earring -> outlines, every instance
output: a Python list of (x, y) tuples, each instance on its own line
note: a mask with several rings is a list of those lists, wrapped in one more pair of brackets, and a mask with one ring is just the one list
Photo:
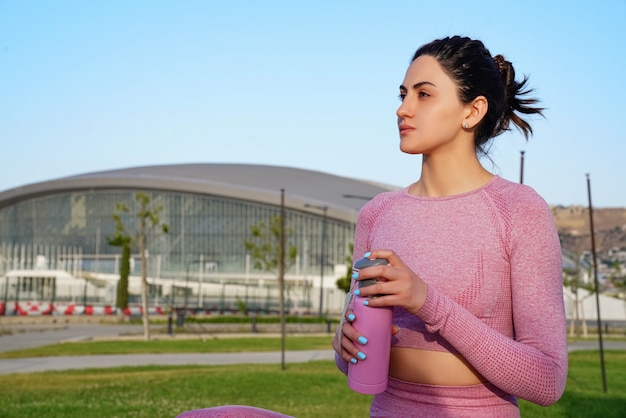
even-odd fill
[(469, 124), (467, 123), (462, 126), (466, 129), (469, 129)]

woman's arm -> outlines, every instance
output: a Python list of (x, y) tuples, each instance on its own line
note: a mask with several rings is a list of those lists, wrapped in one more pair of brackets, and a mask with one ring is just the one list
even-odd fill
[(567, 345), (562, 280), (562, 263), (560, 243), (549, 209), (542, 200), (523, 207), (512, 213), (512, 219), (515, 225), (512, 235), (510, 253), (512, 304), (515, 338), (511, 339), (495, 331), (450, 298), (433, 288), (429, 289), (425, 303), (416, 315), (424, 321), (429, 332), (438, 333), (455, 347), (482, 376), (501, 389), (514, 395), (541, 405), (548, 405), (557, 401), (564, 391), (567, 374)]

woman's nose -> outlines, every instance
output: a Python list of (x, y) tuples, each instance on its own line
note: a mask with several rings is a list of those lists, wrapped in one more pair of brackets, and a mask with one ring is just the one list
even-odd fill
[(404, 100), (397, 109), (396, 114), (400, 119), (410, 116), (412, 116), (413, 111), (410, 107), (407, 100)]

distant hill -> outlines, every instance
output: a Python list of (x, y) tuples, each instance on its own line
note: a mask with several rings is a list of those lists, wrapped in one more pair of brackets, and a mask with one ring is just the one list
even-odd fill
[[(583, 251), (591, 249), (590, 221), (588, 208), (584, 206), (551, 206), (552, 214), (560, 236), (563, 248), (579, 254)], [(596, 250), (603, 253), (613, 248), (626, 249), (626, 208), (593, 208), (593, 218)]]

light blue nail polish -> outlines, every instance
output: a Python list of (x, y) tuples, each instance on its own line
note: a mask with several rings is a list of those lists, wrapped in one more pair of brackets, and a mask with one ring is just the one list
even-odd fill
[(358, 352), (357, 355), (359, 358), (359, 359), (363, 360), (367, 357), (366, 356), (363, 352)]
[(352, 279), (355, 280), (358, 278), (359, 274), (358, 272), (354, 272), (352, 275)]
[(367, 251), (364, 255), (364, 258), (368, 258), (371, 254), (372, 253), (368, 251), (368, 253)]
[(357, 359), (353, 358), (351, 358), (350, 361), (352, 364), (356, 364), (357, 363)]
[(368, 306), (369, 305), (369, 301), (368, 300), (364, 300), (363, 303), (363, 305)]
[(354, 321), (355, 317), (355, 315), (351, 313), (351, 314), (348, 315), (348, 320), (350, 321)]
[(363, 345), (367, 344), (368, 340), (366, 337), (362, 336), (361, 335), (358, 339), (359, 343), (361, 343)]
[(356, 296), (359, 296), (360, 294), (360, 289), (356, 289), (353, 294)]

